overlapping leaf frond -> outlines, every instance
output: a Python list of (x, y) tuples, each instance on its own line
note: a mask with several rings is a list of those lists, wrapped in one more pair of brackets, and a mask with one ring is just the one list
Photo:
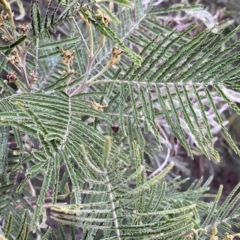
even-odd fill
[[(238, 204), (239, 194), (235, 195), (239, 188), (239, 184), (225, 200), (220, 206), (218, 205), (222, 190), (222, 186), (220, 186), (219, 191), (216, 195), (207, 194), (208, 185), (211, 181), (211, 178), (203, 184), (201, 179), (193, 183), (187, 191), (179, 192), (182, 183), (188, 179), (180, 181), (177, 178), (167, 183), (163, 179), (164, 175), (172, 168), (171, 164), (160, 174), (152, 178), (147, 178), (145, 165), (138, 147), (134, 142), (134, 157), (136, 162), (135, 171), (124, 171), (116, 166), (118, 159), (109, 158), (109, 140), (107, 140), (105, 146), (102, 156), (102, 169), (91, 168), (96, 174), (94, 179), (90, 178), (86, 180), (88, 184), (86, 188), (81, 190), (81, 193), (85, 195), (83, 202), (80, 204), (65, 205), (61, 204), (54, 204), (51, 208), (53, 212), (51, 217), (61, 223), (83, 228), (85, 238), (102, 239), (185, 239), (190, 236), (200, 239), (208, 239), (211, 234), (213, 226), (218, 226), (219, 231), (223, 230), (233, 235), (232, 229), (228, 227), (232, 225), (237, 227), (238, 223), (233, 220), (239, 217), (239, 208)], [(208, 203), (201, 200), (208, 198)], [(133, 190), (131, 185), (136, 186)], [(225, 237), (220, 233), (220, 237)]]
[[(12, 236), (16, 236), (16, 239), (33, 239), (33, 238), (29, 236), (30, 228), (28, 222), (29, 222), (29, 218), (27, 221), (28, 216), (27, 215), (27, 211), (19, 211), (18, 214), (13, 214), (10, 212), (5, 226), (4, 233), (4, 237), (7, 237), (2, 239), (11, 238)], [(3, 237), (2, 235), (1, 237)]]
[[(74, 0), (67, 3), (61, 14), (56, 14), (63, 2), (58, 0), (54, 10), (50, 12), (51, 0), (44, 16), (40, 11), (37, 1), (32, 4), (32, 20), (31, 35), (22, 37), (18, 36), (16, 42), (0, 48), (6, 58), (15, 47), (24, 47), (23, 43), (28, 43), (26, 65), (20, 67), (27, 72), (34, 72), (31, 92), (27, 88), (26, 74), (20, 69), (17, 82), (20, 89), (17, 94), (5, 82), (1, 80), (2, 96), (0, 103), (1, 147), (0, 174), (1, 178), (0, 195), (0, 215), (4, 217), (9, 216), (9, 220), (5, 222), (4, 236), (9, 236), (11, 230), (27, 239), (29, 219), (24, 212), (22, 221), (12, 221), (12, 215), (18, 219), (22, 219), (14, 208), (27, 206), (32, 218), (30, 229), (40, 232), (38, 222), (46, 209), (45, 200), (51, 200), (52, 218), (63, 224), (67, 224), (82, 228), (86, 239), (182, 239), (189, 236), (202, 237), (209, 236), (213, 224), (217, 225), (228, 233), (232, 233), (225, 223), (238, 226), (232, 219), (239, 217), (238, 194), (234, 197), (239, 185), (219, 208), (218, 203), (221, 193), (220, 189), (212, 205), (200, 201), (201, 197), (206, 197), (207, 184), (201, 185), (200, 181), (193, 185), (185, 192), (178, 193), (182, 182), (176, 179), (166, 183), (164, 178), (173, 166), (172, 162), (158, 174), (150, 178), (147, 173), (151, 168), (144, 160), (143, 155), (147, 146), (145, 134), (150, 132), (156, 139), (159, 149), (172, 147), (164, 137), (161, 125), (170, 130), (185, 148), (189, 155), (193, 156), (193, 144), (210, 159), (220, 160), (215, 148), (212, 130), (217, 121), (229, 143), (238, 155), (240, 152), (228, 133), (219, 110), (219, 104), (227, 103), (236, 113), (240, 112), (225, 89), (230, 88), (239, 90), (238, 81), (239, 68), (234, 66), (239, 58), (239, 53), (232, 52), (239, 45), (239, 41), (222, 50), (222, 46), (237, 32), (238, 28), (221, 39), (220, 33), (213, 35), (209, 29), (193, 38), (189, 36), (190, 28), (181, 33), (159, 25), (157, 18), (159, 14), (191, 8), (187, 7), (170, 8), (166, 10), (144, 9), (140, 1), (135, 1), (134, 10), (119, 6), (116, 18), (105, 5), (97, 3), (97, 7), (110, 16), (117, 25), (107, 25), (100, 21), (97, 14), (87, 5), (83, 8)], [(89, 22), (93, 27), (91, 34), (97, 55), (89, 57), (86, 43), (89, 39), (86, 32), (82, 33), (79, 28)], [(109, 61), (115, 43), (126, 52), (119, 64), (109, 67)], [(70, 24), (71, 35), (66, 40), (60, 37), (51, 37), (51, 30), (57, 30), (61, 24), (63, 33), (68, 33), (64, 24)], [(18, 154), (11, 156), (7, 145), (10, 133), (15, 137), (19, 150)], [(42, 185), (38, 195), (26, 191), (31, 184), (31, 179), (37, 179)], [(19, 171), (24, 174), (24, 178), (19, 185), (12, 175)], [(0, 70), (11, 71), (5, 57), (0, 64)], [(61, 205), (56, 202), (70, 196), (70, 205)], [(67, 52), (70, 56), (70, 64), (66, 67), (63, 56)], [(119, 129), (118, 134), (113, 134), (112, 128), (115, 124)], [(50, 228), (42, 238), (46, 238), (53, 232)], [(30, 150), (24, 145), (27, 141), (33, 145)], [(72, 19), (78, 12), (82, 13), (81, 18)], [(59, 231), (64, 239), (64, 231), (59, 224)], [(12, 201), (10, 205), (6, 205), (9, 195)], [(60, 174), (61, 167), (65, 169), (64, 174)], [(81, 89), (75, 95), (75, 89)], [(71, 235), (74, 239), (74, 227)], [(51, 190), (49, 199), (47, 193)], [(35, 47), (31, 48), (31, 41)], [(18, 232), (20, 225), (22, 230)]]
[[(219, 113), (217, 103), (221, 101), (221, 104), (226, 103), (239, 114), (239, 110), (235, 104), (225, 92), (228, 87), (238, 88), (234, 83), (238, 81), (238, 77), (239, 67), (233, 66), (239, 58), (238, 52), (232, 53), (235, 48), (239, 45), (238, 41), (222, 51), (221, 47), (239, 30), (237, 28), (223, 38), (220, 38), (220, 33), (213, 35), (210, 30), (206, 30), (192, 39), (187, 36), (191, 29), (190, 28), (179, 34), (174, 30), (168, 30), (159, 25), (157, 21), (157, 16), (154, 15), (155, 11), (146, 13), (139, 25), (138, 29), (133, 31), (128, 35), (127, 42), (137, 47), (143, 59), (141, 66), (137, 68), (133, 63), (129, 68), (129, 60), (124, 58), (121, 62), (121, 66), (116, 76), (109, 77), (108, 75), (102, 76), (102, 80), (96, 81), (94, 87), (102, 89), (102, 87), (111, 84), (111, 95), (108, 100), (110, 104), (107, 110), (107, 114), (111, 116), (116, 116), (114, 121), (118, 122), (124, 134), (126, 134), (126, 126), (130, 126), (131, 137), (133, 132), (137, 129), (142, 127), (144, 122), (146, 127), (145, 131), (151, 131), (155, 136), (160, 146), (164, 141), (159, 134), (157, 123), (164, 118), (174, 134), (192, 157), (191, 148), (189, 144), (189, 140), (193, 142), (210, 159), (214, 159), (219, 161), (219, 156), (213, 147), (212, 124), (208, 116), (207, 109), (210, 107), (215, 115), (216, 122), (222, 130), (226, 138), (230, 143), (235, 152), (239, 154), (239, 150), (230, 137)], [(218, 96), (220, 100), (215, 100)], [(128, 142), (132, 142), (131, 138)]]
[[(79, 188), (79, 183), (84, 181), (84, 178), (91, 175), (87, 168), (79, 156), (79, 148), (81, 144), (87, 145), (91, 157), (98, 166), (99, 162), (99, 151), (104, 143), (103, 135), (91, 127), (86, 122), (93, 122), (94, 118), (103, 119), (107, 122), (111, 120), (93, 107), (95, 106), (78, 96), (71, 98), (64, 94), (50, 95), (33, 93), (35, 94), (28, 94), (14, 95), (1, 101), (1, 124), (14, 126), (18, 130), (27, 134), (33, 139), (38, 139), (40, 145), (40, 149), (29, 154), (19, 162), (15, 169), (17, 169), (24, 164), (28, 163), (33, 166), (27, 170), (25, 179), (18, 187), (19, 192), (23, 188), (27, 181), (41, 173), (48, 176), (44, 178), (41, 193), (38, 199), (39, 206), (43, 204), (45, 193), (50, 186), (51, 181), (53, 181), (54, 202), (56, 202), (58, 190), (59, 169), (62, 164), (66, 164), (67, 169), (75, 190)], [(115, 155), (119, 156), (125, 164), (129, 164), (129, 160), (114, 143)], [(39, 216), (40, 212), (36, 212), (36, 221)], [(80, 181), (77, 175), (83, 174)], [(9, 110), (9, 106), (12, 108), (13, 110)], [(81, 119), (86, 119), (84, 123)], [(79, 172), (74, 169), (77, 168)]]

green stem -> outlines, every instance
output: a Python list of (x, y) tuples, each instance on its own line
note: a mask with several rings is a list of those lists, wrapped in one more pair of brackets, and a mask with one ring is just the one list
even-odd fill
[(104, 73), (110, 66), (108, 63), (101, 71), (89, 80), (87, 81), (87, 85), (91, 84), (91, 83)]

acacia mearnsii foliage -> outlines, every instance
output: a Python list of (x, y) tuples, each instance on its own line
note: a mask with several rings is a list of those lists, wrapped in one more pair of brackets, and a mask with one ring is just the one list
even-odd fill
[[(1, 239), (134, 239), (218, 239), (232, 239), (236, 237), (240, 211), (239, 198), (239, 183), (225, 199), (221, 201), (222, 185), (216, 194), (207, 193), (212, 179), (194, 181), (185, 191), (180, 187), (189, 180), (177, 176), (175, 172), (184, 171), (184, 165), (178, 157), (171, 139), (185, 150), (185, 154), (191, 157), (201, 153), (210, 161), (220, 162), (219, 152), (214, 148), (216, 124), (235, 153), (240, 154), (237, 144), (232, 140), (225, 124), (221, 108), (226, 105), (239, 115), (240, 111), (232, 96), (239, 91), (239, 53), (233, 50), (240, 44), (231, 40), (239, 28), (224, 34), (224, 27), (211, 26), (192, 36), (194, 26), (187, 26), (180, 30), (162, 25), (161, 18), (177, 13), (198, 13), (204, 9), (202, 5), (170, 5), (165, 8), (156, 8), (153, 3), (145, 4), (141, 1), (115, 0), (111, 1), (49, 0), (43, 8), (43, 1), (32, 1), (28, 12), (18, 0), (22, 16), (28, 14), (29, 22), (18, 22), (12, 11), (12, 4), (5, 0), (1, 0), (0, 29), (2, 40), (0, 48), (1, 93), (0, 106), (0, 207)], [(155, 166), (156, 154), (164, 158)]]

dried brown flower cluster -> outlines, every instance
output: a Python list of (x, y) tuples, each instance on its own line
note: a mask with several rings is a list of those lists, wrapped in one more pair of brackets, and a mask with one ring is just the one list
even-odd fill
[(72, 65), (74, 57), (75, 52), (74, 51), (72, 52), (68, 51), (70, 50), (65, 50), (61, 48), (63, 56), (62, 55), (62, 60), (65, 66), (66, 64), (67, 68), (67, 72), (66, 70), (62, 71), (62, 73), (61, 73), (63, 77), (70, 73), (71, 74), (76, 74), (77, 72), (73, 69), (70, 68), (71, 64)]
[(92, 108), (100, 112), (103, 112), (105, 107), (107, 107), (107, 105), (102, 105), (96, 102), (92, 102), (91, 107), (92, 105)]
[(110, 65), (114, 65), (119, 63), (121, 59), (121, 55), (123, 52), (123, 50), (117, 47), (113, 47), (111, 56), (110, 60), (108, 64)]
[(13, 49), (12, 53), (11, 51), (11, 56), (9, 57), (7, 57), (7, 59), (10, 63), (11, 61), (11, 64), (15, 65), (16, 64), (20, 64), (21, 62), (21, 60), (19, 56), (17, 51), (15, 50), (17, 49)]
[(20, 30), (21, 35), (26, 36), (28, 31), (29, 31), (29, 25), (25, 24), (20, 24), (20, 26), (19, 24), (17, 28)]
[(106, 25), (108, 25), (109, 24), (111, 20), (109, 16), (105, 14), (102, 13), (101, 10), (98, 9), (96, 12), (96, 13), (95, 17)]
[(6, 23), (6, 21), (9, 21), (9, 16), (8, 14), (4, 14), (4, 11), (1, 11), (0, 16), (0, 31), (2, 34), (2, 39), (7, 42), (12, 42), (14, 38), (13, 37), (11, 33), (8, 29)]
[[(209, 240), (218, 240), (218, 236), (217, 238), (218, 231), (216, 226), (213, 226), (211, 235)], [(228, 233), (225, 233), (225, 235), (223, 239), (221, 240), (234, 240), (235, 237), (239, 237), (240, 235), (240, 233), (234, 234), (232, 235)]]

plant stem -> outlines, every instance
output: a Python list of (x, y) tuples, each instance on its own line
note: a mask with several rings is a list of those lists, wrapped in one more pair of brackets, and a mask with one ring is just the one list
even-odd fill
[(111, 186), (109, 177), (108, 176), (106, 172), (105, 180), (106, 178), (107, 186), (107, 191), (109, 194), (109, 199), (111, 203), (111, 208), (113, 216), (115, 229), (117, 240), (121, 240), (120, 232), (118, 226), (119, 228), (118, 223), (116, 209), (115, 202)]
[(77, 29), (80, 36), (86, 48), (89, 55), (91, 54), (90, 50), (84, 37), (83, 36), (81, 31), (74, 17), (72, 17), (72, 20), (74, 24)]

